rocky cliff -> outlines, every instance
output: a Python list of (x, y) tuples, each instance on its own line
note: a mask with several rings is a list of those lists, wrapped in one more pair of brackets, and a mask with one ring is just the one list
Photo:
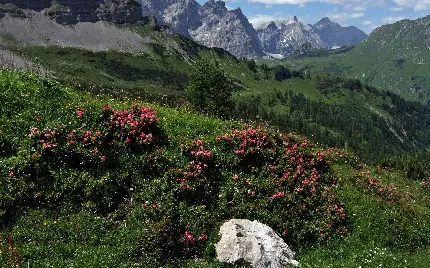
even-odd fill
[(343, 27), (336, 23), (331, 22), (327, 17), (314, 25), (305, 25), (296, 18), (289, 20), (272, 22), (255, 29), (239, 9), (228, 11), (224, 2), (217, 0), (209, 0), (202, 6), (194, 0), (142, 0), (142, 9), (143, 15), (154, 15), (159, 21), (168, 25), (175, 32), (183, 34), (204, 45), (211, 47), (220, 47), (239, 57), (254, 58), (266, 54), (275, 54), (286, 56), (299, 49), (305, 44), (309, 45), (313, 48), (328, 48), (354, 45), (360, 43), (367, 35), (355, 27)]
[(367, 38), (367, 34), (357, 28), (353, 26), (347, 27), (343, 27), (337, 23), (332, 22), (329, 18), (325, 17), (315, 24), (313, 27), (315, 31), (326, 44), (330, 48), (336, 47), (349, 46), (358, 44), (366, 38)]
[(271, 22), (269, 24), (263, 25), (257, 29), (258, 36), (263, 48), (264, 52), (271, 54), (279, 54), (283, 56), (287, 56), (299, 48), (306, 43), (310, 43), (313, 48), (327, 48), (327, 44), (322, 40), (313, 27), (304, 24), (295, 17), (291, 20)]
[(4, 0), (0, 0), (0, 4), (4, 7), (0, 9), (0, 16), (6, 14), (16, 15), (17, 10), (27, 9), (41, 12), (57, 22), (61, 24), (75, 24), (79, 22), (94, 22), (102, 20), (111, 21), (118, 23), (135, 23), (142, 19), (141, 8), (140, 3), (136, 0), (74, 0), (31, 0), (33, 1), (21, 0), (10, 1)]
[(202, 6), (194, 0), (142, 0), (142, 9), (143, 15), (154, 15), (159, 21), (168, 25), (175, 32), (181, 33), (206, 46), (222, 48), (239, 57), (255, 58), (264, 55), (255, 30), (239, 8), (230, 12), (226, 7), (223, 1), (210, 0)]

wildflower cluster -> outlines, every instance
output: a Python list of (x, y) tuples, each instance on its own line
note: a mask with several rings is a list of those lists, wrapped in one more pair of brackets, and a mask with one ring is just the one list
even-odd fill
[[(106, 162), (107, 156), (101, 151), (105, 151), (103, 137), (101, 137), (101, 131), (99, 130), (94, 131), (86, 130), (77, 130), (73, 129), (66, 135), (66, 146), (69, 153), (69, 162), (77, 161), (81, 161), (96, 162)], [(74, 157), (76, 159), (70, 159)]]
[[(396, 189), (398, 188), (393, 184), (384, 184), (381, 180), (381, 175), (385, 174), (383, 172), (389, 169), (377, 167), (374, 173), (368, 170), (355, 171), (355, 175), (357, 182), (363, 186), (366, 190), (379, 197), (386, 201), (396, 203), (400, 201), (400, 200), (406, 196)], [(379, 176), (375, 175), (379, 174)]]
[(42, 151), (52, 151), (56, 149), (58, 144), (57, 144), (59, 140), (61, 137), (62, 131), (59, 130), (55, 128), (50, 128), (43, 130), (42, 131), (37, 128), (33, 127), (30, 131), (29, 137), (32, 138), (36, 139), (40, 145), (42, 149)]
[(205, 202), (210, 199), (216, 194), (217, 180), (212, 179), (217, 175), (215, 168), (215, 160), (211, 149), (207, 148), (206, 142), (201, 138), (188, 144), (181, 144), (181, 149), (189, 161), (184, 168), (181, 168), (173, 170), (178, 189), (183, 197), (188, 200), (192, 200), (195, 202)]
[(132, 147), (138, 147), (140, 148), (149, 146), (159, 141), (159, 129), (157, 123), (158, 121), (155, 112), (152, 108), (144, 106), (139, 107), (137, 104), (133, 105), (131, 110), (127, 110), (121, 111), (112, 109), (107, 105), (103, 106), (102, 117), (102, 121), (105, 126), (107, 126), (109, 134), (109, 142), (112, 143), (124, 142)]
[(190, 231), (189, 232), (189, 227), (188, 224), (185, 228), (185, 234), (184, 232), (183, 237), (181, 240), (182, 243), (192, 245), (200, 241), (204, 241), (208, 239), (208, 235), (206, 234), (201, 234), (197, 236), (197, 239), (196, 239), (194, 234)]
[[(225, 152), (230, 153), (230, 157), (225, 164), (233, 171), (233, 186), (245, 195), (237, 197), (237, 203), (244, 202), (242, 205), (262, 211), (277, 211), (269, 216), (259, 219), (278, 229), (279, 233), (297, 240), (304, 233), (322, 239), (328, 238), (331, 234), (345, 232), (344, 224), (346, 217), (346, 212), (344, 208), (344, 204), (338, 201), (335, 192), (338, 180), (330, 176), (327, 152), (314, 148), (310, 142), (293, 134), (284, 135), (259, 128), (249, 127), (243, 130), (235, 130), (216, 138)], [(309, 228), (303, 227), (300, 231), (294, 227), (298, 221), (304, 224), (307, 220)], [(290, 219), (296, 216), (295, 223)], [(260, 213), (255, 211), (254, 215)]]
[[(112, 205), (112, 200), (117, 200), (115, 196), (127, 192), (131, 167), (138, 166), (140, 171), (149, 166), (155, 166), (157, 158), (160, 154), (156, 148), (162, 132), (157, 123), (157, 117), (152, 109), (144, 106), (140, 107), (134, 105), (131, 110), (118, 111), (112, 109), (105, 105), (101, 111), (101, 115), (96, 119), (96, 113), (86, 109), (76, 110), (77, 124), (64, 125), (57, 128), (40, 129), (36, 127), (32, 127), (23, 143), (26, 152), (20, 154), (22, 159), (13, 163), (8, 167), (9, 178), (19, 180), (24, 183), (14, 185), (13, 191), (21, 195), (29, 202), (44, 202), (45, 198), (58, 200), (73, 194), (76, 200), (88, 196), (93, 199), (91, 205), (96, 203), (109, 209)], [(141, 158), (132, 163), (127, 162), (127, 170), (120, 164), (120, 160), (128, 157), (132, 154), (146, 152), (145, 162)], [(123, 168), (124, 172), (111, 172), (114, 170)], [(51, 170), (53, 166), (57, 167), (55, 171)], [(73, 128), (80, 125), (82, 128)], [(30, 197), (37, 197), (37, 200)]]

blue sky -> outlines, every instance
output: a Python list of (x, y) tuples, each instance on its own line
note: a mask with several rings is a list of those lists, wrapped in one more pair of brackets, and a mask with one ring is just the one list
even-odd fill
[[(296, 15), (299, 20), (310, 24), (314, 24), (320, 19), (327, 16), (333, 21), (345, 26), (355, 26), (368, 33), (377, 27), (403, 19), (415, 19), (420, 17), (424, 17), (430, 14), (430, 0), (224, 0), (229, 9), (241, 8), (243, 12), (254, 26), (266, 21), (288, 19)], [(208, 0), (198, 0), (199, 3), (204, 4)]]

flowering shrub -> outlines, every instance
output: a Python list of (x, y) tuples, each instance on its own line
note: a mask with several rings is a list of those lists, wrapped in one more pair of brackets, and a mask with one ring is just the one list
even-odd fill
[(246, 218), (260, 221), (270, 226), (291, 243), (302, 243), (328, 239), (334, 234), (346, 233), (346, 212), (343, 203), (335, 196), (338, 180), (330, 175), (329, 160), (335, 152), (316, 149), (310, 142), (293, 134), (283, 135), (277, 132), (266, 130), (260, 127), (256, 128), (249, 127), (242, 130), (235, 130), (217, 137), (212, 147), (202, 138), (181, 145), (181, 150), (188, 162), (182, 167), (171, 169), (168, 176), (175, 184), (176, 200), (182, 203), (179, 217), (186, 228), (182, 227), (180, 242), (191, 252), (199, 237), (209, 233), (221, 222), (231, 218)]
[[(162, 139), (162, 132), (157, 123), (157, 117), (152, 109), (144, 106), (140, 107), (134, 105), (131, 110), (119, 111), (114, 110), (105, 105), (102, 109), (101, 114), (98, 118), (91, 117), (91, 112), (86, 109), (80, 109), (75, 112), (79, 124), (86, 126), (94, 125), (98, 128), (78, 129), (67, 126), (52, 128), (41, 129), (33, 127), (29, 130), (28, 137), (22, 143), (18, 158), (11, 158), (9, 164), (10, 192), (13, 199), (23, 204), (35, 202), (42, 203), (48, 200), (59, 200), (67, 197), (79, 202), (83, 199), (87, 200), (90, 206), (101, 206), (110, 208), (122, 200), (116, 197), (123, 195), (130, 188), (132, 174), (130, 168), (136, 166), (140, 172), (149, 165), (153, 165), (159, 155), (157, 147)], [(138, 152), (145, 154), (141, 158), (130, 157)]]
[(102, 124), (107, 130), (106, 136), (108, 144), (115, 144), (123, 142), (125, 143), (134, 150), (139, 149), (148, 148), (160, 142), (162, 138), (160, 130), (158, 126), (158, 121), (155, 112), (152, 108), (143, 106), (139, 107), (135, 103), (131, 110), (127, 110), (121, 111), (112, 109), (107, 104), (103, 107), (101, 116)]
[[(243, 130), (234, 130), (230, 133), (217, 137), (217, 140), (225, 153), (230, 154), (224, 165), (228, 166), (232, 173), (230, 188), (225, 188), (223, 194), (228, 198), (227, 202), (234, 205), (237, 213), (248, 218), (254, 218), (266, 223), (285, 237), (295, 242), (302, 240), (324, 239), (335, 233), (342, 233), (346, 231), (345, 226), (346, 212), (344, 208), (344, 204), (338, 201), (335, 194), (338, 179), (330, 177), (329, 166), (325, 152), (314, 148), (310, 142), (293, 134), (284, 135), (259, 128), (249, 127)], [(274, 211), (268, 214), (267, 211)]]
[(217, 200), (222, 176), (217, 168), (215, 159), (211, 149), (207, 148), (207, 144), (202, 138), (184, 145), (185, 144), (180, 144), (184, 155), (188, 158), (189, 162), (182, 168), (171, 169), (171, 174), (177, 183), (178, 195), (180, 199), (191, 203), (200, 204), (204, 203), (205, 204), (211, 203)]

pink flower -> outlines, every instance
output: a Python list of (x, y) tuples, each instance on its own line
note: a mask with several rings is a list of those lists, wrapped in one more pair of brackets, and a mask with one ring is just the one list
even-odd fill
[(276, 193), (272, 195), (271, 199), (277, 198), (280, 197), (284, 197), (285, 196), (284, 192), (281, 192), (280, 191), (276, 192)]
[(77, 116), (78, 118), (82, 118), (86, 111), (84, 110), (80, 110), (80, 109), (76, 111)]
[(194, 238), (193, 234), (191, 233), (187, 230), (186, 232), (185, 230), (183, 242), (188, 243), (194, 244), (195, 241)]

